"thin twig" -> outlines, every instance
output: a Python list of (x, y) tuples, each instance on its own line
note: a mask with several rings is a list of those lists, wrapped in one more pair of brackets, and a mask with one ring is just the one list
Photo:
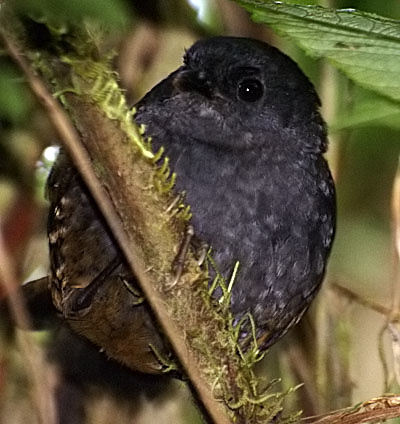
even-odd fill
[[(42, 424), (56, 424), (56, 415), (53, 386), (49, 381), (48, 376), (44, 371), (44, 367), (41, 358), (37, 351), (32, 351), (32, 336), (25, 332), (20, 333), (17, 341), (26, 371), (26, 375), (33, 389), (31, 392), (38, 415), (39, 422)], [(0, 231), (0, 280), (8, 294), (8, 301), (11, 313), (16, 323), (22, 328), (29, 328), (29, 318), (25, 308), (19, 291), (14, 288), (18, 286), (16, 274), (13, 264), (12, 258), (8, 255), (2, 234)]]
[(340, 294), (344, 296), (351, 301), (354, 301), (361, 305), (365, 306), (365, 307), (381, 314), (385, 316), (390, 316), (394, 320), (400, 319), (400, 312), (392, 313), (392, 309), (386, 306), (368, 299), (364, 298), (354, 291), (336, 282), (330, 283), (330, 288), (334, 290)]
[(323, 415), (312, 417), (308, 417), (301, 420), (302, 423), (307, 424), (349, 424), (372, 423), (400, 416), (400, 397), (395, 395), (390, 395), (372, 399), (355, 406), (332, 412)]

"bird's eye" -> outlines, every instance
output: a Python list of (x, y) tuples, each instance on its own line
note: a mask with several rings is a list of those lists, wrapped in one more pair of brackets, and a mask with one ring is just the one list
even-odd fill
[(263, 86), (261, 82), (257, 79), (253, 78), (249, 78), (241, 81), (238, 85), (237, 90), (237, 94), (238, 98), (244, 101), (249, 102), (254, 102), (258, 100), (262, 97), (263, 93)]

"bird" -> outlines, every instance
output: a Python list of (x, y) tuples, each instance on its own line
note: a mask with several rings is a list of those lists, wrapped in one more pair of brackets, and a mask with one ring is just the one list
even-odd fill
[[(191, 224), (197, 238), (212, 248), (212, 255), (219, 273), (229, 280), (235, 263), (239, 264), (231, 290), (230, 305), (234, 326), (241, 325), (240, 340), (248, 340), (252, 327), (242, 324), (245, 317), (251, 315), (260, 352), (266, 350), (299, 321), (315, 297), (322, 283), (334, 239), (336, 223), (336, 202), (334, 182), (324, 155), (328, 146), (326, 126), (320, 114), (320, 101), (313, 85), (293, 60), (276, 48), (262, 41), (236, 37), (218, 36), (199, 40), (185, 51), (182, 65), (154, 87), (135, 105), (137, 123), (144, 126), (155, 151), (163, 148), (177, 177), (173, 191), (184, 194), (192, 212)], [(151, 374), (163, 372), (158, 354), (169, 355), (168, 343), (160, 332), (149, 307), (138, 291), (127, 291), (127, 285), (135, 287), (135, 279), (112, 233), (67, 152), (61, 150), (47, 181), (47, 195), (50, 203), (48, 221), (50, 273), (42, 283), (51, 293), (52, 302), (73, 330), (98, 346), (110, 357), (135, 370)]]

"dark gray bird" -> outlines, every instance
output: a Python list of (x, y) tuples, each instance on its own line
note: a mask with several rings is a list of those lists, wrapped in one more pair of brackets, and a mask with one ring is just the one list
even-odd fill
[(250, 311), (255, 320), (262, 347), (266, 347), (278, 339), (288, 328), (299, 320), (315, 295), (323, 278), (335, 231), (335, 189), (327, 164), (322, 155), (327, 149), (326, 130), (319, 112), (320, 102), (311, 83), (292, 60), (273, 47), (255, 40), (225, 37), (217, 37), (198, 42), (185, 53), (184, 65), (155, 87), (138, 103), (137, 121), (147, 125), (147, 133), (152, 136), (156, 147), (164, 146), (172, 167), (178, 176), (176, 189), (187, 193), (186, 199), (193, 211), (193, 224), (198, 237), (212, 246), (213, 254), (220, 271), (229, 278), (235, 261), (239, 261), (239, 270), (232, 292), (232, 310), (237, 320)]
[[(185, 53), (183, 65), (152, 89), (137, 105), (137, 121), (145, 125), (156, 149), (164, 146), (172, 168), (177, 174), (176, 192), (186, 191), (185, 201), (190, 205), (193, 213), (192, 223), (197, 237), (212, 247), (213, 256), (220, 272), (229, 279), (235, 263), (239, 261), (239, 268), (232, 290), (231, 307), (236, 323), (248, 312), (253, 316), (260, 349), (265, 349), (277, 340), (300, 319), (314, 298), (322, 282), (335, 231), (335, 189), (324, 155), (327, 148), (325, 125), (319, 113), (320, 102), (311, 83), (293, 61), (278, 50), (262, 42), (243, 38), (215, 37), (197, 42)], [(161, 368), (149, 345), (163, 352), (163, 343), (156, 329), (146, 304), (127, 300), (128, 292), (121, 279), (134, 280), (114, 239), (81, 178), (64, 152), (54, 166), (48, 182), (48, 196), (51, 204), (48, 225), (51, 266), (50, 277), (54, 303), (65, 316), (73, 329), (104, 349), (106, 354), (137, 370), (150, 373), (158, 372)], [(244, 341), (251, 327), (244, 324), (241, 336)], [(116, 307), (103, 308), (105, 303)], [(127, 334), (126, 321), (131, 325)]]

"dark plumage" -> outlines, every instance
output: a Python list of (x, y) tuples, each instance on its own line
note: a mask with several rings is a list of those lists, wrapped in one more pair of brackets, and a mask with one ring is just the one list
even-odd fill
[[(251, 313), (255, 321), (259, 343), (262, 349), (272, 344), (299, 320), (315, 296), (323, 278), (335, 231), (335, 189), (324, 155), (327, 147), (325, 126), (319, 113), (319, 100), (311, 84), (295, 63), (275, 48), (255, 40), (224, 37), (216, 37), (197, 42), (186, 52), (183, 65), (152, 89), (137, 105), (137, 121), (146, 125), (148, 135), (152, 137), (155, 150), (163, 146), (177, 175), (176, 192), (186, 191), (185, 201), (190, 205), (193, 213), (192, 223), (197, 237), (212, 246), (214, 259), (223, 275), (229, 278), (236, 260), (240, 265), (232, 291), (231, 306), (236, 322), (247, 312)], [(124, 310), (111, 313), (97, 312), (95, 330), (87, 327), (87, 316), (96, 313), (89, 306), (94, 292), (97, 300), (110, 295), (111, 280), (118, 280), (121, 276), (134, 281), (104, 221), (81, 179), (67, 157), (62, 153), (49, 177), (48, 190), (50, 202), (49, 231), (51, 263), (51, 278), (55, 304), (62, 311), (77, 315), (70, 326), (105, 349), (106, 353), (132, 367), (147, 372), (158, 372), (159, 365), (148, 346), (150, 342), (162, 351), (162, 343), (153, 325), (146, 304), (119, 302), (118, 296), (127, 296), (123, 283), (115, 300)], [(124, 320), (137, 323), (137, 332), (130, 348), (119, 345)], [(72, 286), (86, 288), (64, 293), (64, 288)], [(249, 328), (244, 327), (242, 338)]]

